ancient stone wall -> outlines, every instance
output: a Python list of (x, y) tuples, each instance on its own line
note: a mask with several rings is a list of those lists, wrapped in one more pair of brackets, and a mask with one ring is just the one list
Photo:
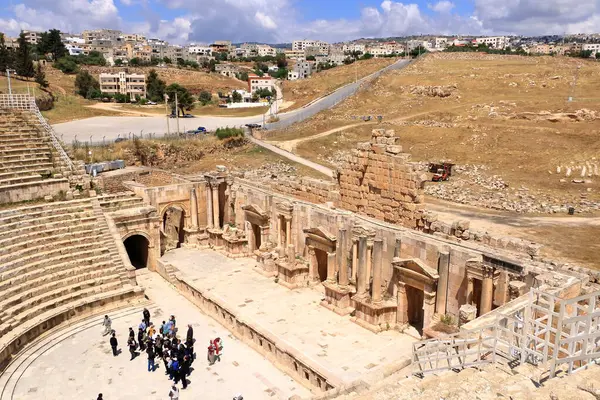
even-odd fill
[(338, 203), (340, 198), (339, 197), (338, 185), (334, 182), (330, 182), (311, 178), (302, 177), (302, 178), (279, 180), (275, 183), (270, 185), (272, 189), (283, 194), (289, 195), (303, 200), (315, 203), (320, 203), (331, 202)]
[(402, 151), (399, 141), (393, 130), (373, 129), (372, 137), (370, 142), (360, 143), (348, 158), (342, 168), (338, 170), (338, 178), (340, 189), (340, 207), (355, 212), (388, 222), (400, 224), (412, 228), (416, 227), (423, 208), (423, 183), (426, 178), (414, 170), (413, 166), (409, 162), (410, 156)]
[(145, 170), (141, 170), (132, 172), (113, 174), (101, 174), (97, 180), (98, 187), (105, 193), (118, 193), (128, 190), (126, 186), (125, 187), (122, 182), (131, 181), (137, 182), (148, 187), (168, 185), (178, 183), (185, 183), (186, 181), (178, 178), (172, 174), (164, 171), (156, 170), (149, 171)]

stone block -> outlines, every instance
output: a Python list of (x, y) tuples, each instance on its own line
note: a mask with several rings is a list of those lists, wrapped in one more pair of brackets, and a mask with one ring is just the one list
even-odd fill
[(397, 154), (401, 153), (403, 149), (402, 150), (402, 146), (396, 145), (388, 145), (387, 147), (386, 145), (386, 150), (388, 153)]

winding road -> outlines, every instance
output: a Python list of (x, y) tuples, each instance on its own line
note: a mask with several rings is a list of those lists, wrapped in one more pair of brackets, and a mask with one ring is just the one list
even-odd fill
[[(149, 116), (145, 117), (133, 116), (102, 116), (51, 125), (59, 137), (64, 142), (69, 143), (76, 139), (80, 141), (90, 141), (97, 143), (113, 141), (119, 137), (126, 137), (132, 134), (145, 136), (151, 134), (158, 136), (163, 136), (168, 132), (167, 119), (163, 116)], [(386, 71), (402, 68), (409, 64), (409, 60), (401, 60), (357, 81), (344, 86), (325, 96), (299, 109), (284, 113), (278, 113), (279, 121), (271, 124), (267, 124), (268, 129), (279, 129), (304, 120), (323, 110), (333, 106), (356, 92), (363, 83), (370, 81)], [(271, 115), (271, 109), (265, 115), (246, 117), (216, 117), (204, 116), (186, 119), (179, 118), (179, 130), (183, 131), (193, 129), (199, 126), (205, 126), (209, 131), (221, 127), (239, 127), (249, 124), (262, 124), (264, 119)], [(278, 93), (278, 101), (272, 105), (272, 110), (278, 109), (283, 101), (280, 90)], [(177, 123), (175, 119), (168, 120), (170, 131), (175, 132)], [(257, 144), (267, 148), (262, 141), (256, 141)]]

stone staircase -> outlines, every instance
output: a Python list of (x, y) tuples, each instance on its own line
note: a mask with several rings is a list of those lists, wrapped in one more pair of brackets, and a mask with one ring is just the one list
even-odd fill
[(118, 192), (120, 193), (107, 194), (98, 196), (98, 200), (104, 212), (108, 213), (112, 212), (141, 207), (146, 206), (142, 198), (136, 196), (134, 192)]
[(70, 171), (63, 165), (57, 152), (52, 144), (50, 136), (43, 130), (36, 115), (29, 111), (9, 110), (0, 109), (0, 203), (17, 202), (39, 198), (49, 195), (55, 195), (61, 191), (66, 192), (69, 188), (69, 182), (66, 176)]
[(14, 346), (14, 340), (21, 342), (24, 334), (62, 312), (75, 314), (78, 309), (87, 307), (91, 304), (104, 304), (115, 299), (128, 299), (141, 294), (141, 289), (130, 284), (129, 274), (116, 250), (113, 238), (109, 233), (100, 207), (94, 208), (94, 199), (79, 199), (71, 201), (43, 204), (0, 211), (0, 293), (0, 352), (5, 353), (7, 346)]

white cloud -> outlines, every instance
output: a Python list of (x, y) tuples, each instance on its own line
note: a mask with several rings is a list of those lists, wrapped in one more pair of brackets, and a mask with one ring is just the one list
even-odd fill
[(188, 41), (189, 34), (191, 33), (191, 27), (192, 21), (196, 18), (193, 16), (189, 16), (187, 17), (179, 17), (172, 20), (159, 20), (155, 25), (148, 22), (134, 24), (131, 28), (132, 32), (142, 33), (149, 37), (162, 39), (171, 43), (182, 44)]
[(449, 13), (455, 6), (456, 5), (452, 2), (447, 0), (443, 0), (433, 4), (428, 4), (428, 8), (429, 8), (434, 11), (440, 13)]
[(267, 15), (262, 12), (258, 11), (254, 14), (256, 19), (265, 29), (277, 29), (277, 25), (270, 16)]

